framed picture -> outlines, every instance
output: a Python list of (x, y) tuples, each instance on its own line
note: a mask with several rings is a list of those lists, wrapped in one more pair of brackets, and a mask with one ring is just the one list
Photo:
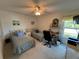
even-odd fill
[(12, 23), (13, 21), (13, 26), (18, 25), (20, 25), (20, 22), (17, 20), (13, 20)]
[(53, 19), (52, 23), (52, 27), (58, 27), (59, 21), (56, 17), (55, 19)]

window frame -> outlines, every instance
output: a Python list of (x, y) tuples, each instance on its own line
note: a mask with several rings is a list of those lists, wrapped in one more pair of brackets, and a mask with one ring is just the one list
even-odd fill
[[(79, 28), (75, 27), (76, 24), (75, 24), (73, 20), (65, 20), (64, 23), (64, 37), (67, 37), (68, 38), (66, 34), (65, 33), (65, 29), (71, 29), (75, 31), (76, 31), (77, 35), (78, 36), (75, 36), (77, 38), (78, 38)], [(74, 25), (71, 27), (67, 26), (69, 27), (65, 26), (66, 25), (65, 22), (69, 22), (70, 23), (71, 21), (71, 25)], [(74, 38), (74, 34), (73, 36)], [(71, 34), (71, 33), (70, 32), (70, 34)]]

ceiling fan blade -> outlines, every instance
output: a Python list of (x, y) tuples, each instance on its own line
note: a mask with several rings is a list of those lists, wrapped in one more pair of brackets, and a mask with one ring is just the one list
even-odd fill
[(34, 2), (32, 3), (39, 4), (40, 0), (31, 0)]
[(19, 13), (28, 14), (32, 14), (33, 12), (33, 10), (28, 8), (24, 9), (22, 8), (18, 9), (20, 8), (12, 8), (11, 11), (14, 11)]
[(44, 13), (49, 14), (55, 14), (59, 11), (55, 10), (56, 11), (50, 10), (52, 11), (48, 10), (45, 10)]
[(47, 7), (50, 6), (54, 6), (62, 3), (66, 1), (62, 0), (54, 0), (56, 1), (52, 0), (45, 0), (47, 1), (43, 1), (43, 6)]
[(49, 7), (46, 7), (45, 10), (49, 12), (56, 12), (57, 10), (57, 8), (53, 6)]
[(33, 8), (33, 6), (27, 6), (29, 5), (24, 6), (20, 5), (16, 5), (11, 7), (18, 8)]

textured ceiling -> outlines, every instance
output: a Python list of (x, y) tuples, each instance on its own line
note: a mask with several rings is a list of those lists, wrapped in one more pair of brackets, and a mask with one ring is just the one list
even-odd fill
[[(6, 10), (14, 12), (20, 13), (28, 15), (33, 15), (33, 9), (34, 11), (33, 6), (38, 5), (40, 6), (42, 11), (43, 11), (43, 15), (48, 14), (60, 14), (64, 16), (73, 15), (79, 14), (79, 0), (0, 0), (0, 9), (5, 10)], [(29, 9), (29, 7), (30, 7), (30, 8)], [(32, 7), (32, 8), (31, 9), (31, 7)]]

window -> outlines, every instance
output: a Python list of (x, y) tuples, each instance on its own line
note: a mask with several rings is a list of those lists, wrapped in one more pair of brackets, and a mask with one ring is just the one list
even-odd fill
[(64, 37), (68, 37), (67, 38), (69, 37), (76, 38), (78, 37), (79, 29), (79, 24), (75, 24), (73, 20), (73, 19), (69, 20), (65, 20), (64, 23)]

